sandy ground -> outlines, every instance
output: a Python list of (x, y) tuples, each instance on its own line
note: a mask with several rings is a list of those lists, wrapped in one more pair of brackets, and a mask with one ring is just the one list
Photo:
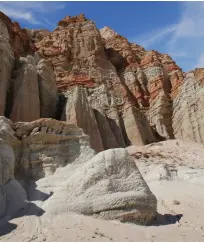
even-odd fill
[(184, 241), (193, 242), (204, 241), (204, 191), (203, 186), (184, 181), (180, 182), (176, 181), (167, 182), (162, 182), (149, 184), (150, 188), (157, 197), (159, 202), (158, 205), (159, 218), (154, 225), (145, 227), (132, 224), (124, 224), (117, 221), (106, 221), (80, 215), (72, 214), (68, 214), (52, 217), (45, 214), (42, 216), (26, 216), (14, 219), (1, 229), (1, 233), (5, 234), (0, 237), (0, 241), (11, 241), (15, 242), (20, 241), (30, 242), (31, 241), (56, 241), (58, 242), (73, 241), (129, 241), (133, 242), (140, 241), (151, 242), (149, 241), (173, 242)]
[[(150, 226), (141, 226), (133, 224), (126, 224), (115, 221), (100, 220), (95, 218), (69, 213), (52, 216), (45, 212), (37, 211), (35, 215), (29, 214), (11, 220), (0, 229), (0, 241), (25, 242), (39, 242), (47, 241), (51, 242), (106, 241), (113, 241), (122, 242), (126, 241), (135, 242), (151, 242), (155, 241), (162, 242), (197, 242), (204, 241), (204, 155), (203, 146), (180, 143), (176, 141), (167, 141), (164, 148), (158, 144), (153, 147), (149, 146), (143, 151), (139, 151), (142, 155), (136, 162), (142, 174), (152, 191), (156, 196), (158, 200), (158, 219)], [(43, 202), (36, 200), (29, 204), (30, 207), (36, 206), (40, 208)]]

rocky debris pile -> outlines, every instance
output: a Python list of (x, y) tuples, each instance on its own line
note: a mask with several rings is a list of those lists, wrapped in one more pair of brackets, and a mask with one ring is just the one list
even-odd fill
[(134, 158), (137, 165), (141, 173), (144, 178), (148, 183), (154, 181), (158, 182), (167, 181), (192, 181), (193, 183), (204, 184), (203, 178), (204, 174), (204, 158), (203, 145), (192, 142), (175, 139), (176, 140), (171, 140), (155, 143), (141, 147), (131, 146), (126, 148), (129, 154)]

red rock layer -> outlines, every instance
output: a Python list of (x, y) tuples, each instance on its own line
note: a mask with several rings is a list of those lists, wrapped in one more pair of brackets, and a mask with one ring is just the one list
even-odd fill
[(8, 30), (10, 37), (10, 43), (12, 48), (14, 52), (15, 57), (17, 57), (25, 55), (29, 53), (33, 54), (37, 49), (35, 45), (32, 42), (27, 33), (26, 29), (21, 29), (20, 25), (16, 22), (12, 22), (10, 18), (5, 15), (4, 13), (0, 12), (0, 18), (6, 26)]
[(194, 74), (195, 76), (197, 81), (204, 86), (204, 68), (197, 68), (194, 70)]
[(97, 73), (92, 75), (90, 73), (91, 71), (95, 72), (95, 68), (97, 68), (96, 61), (100, 61), (103, 62), (103, 58), (106, 58), (104, 54), (103, 47), (100, 43), (101, 42), (101, 38), (99, 33), (92, 22), (87, 20), (83, 14), (75, 17), (71, 17), (67, 16), (63, 20), (59, 21), (58, 26), (54, 31), (50, 33), (41, 40), (43, 41), (37, 41), (36, 45), (38, 46), (39, 50), (43, 57), (49, 60), (53, 65), (56, 77), (56, 81), (59, 91), (64, 91), (68, 90), (71, 86), (78, 85), (88, 87), (94, 87), (96, 82), (95, 77)]
[(88, 75), (79, 73), (80, 74), (75, 73), (71, 73), (67, 74), (66, 72), (60, 72), (62, 73), (57, 73), (58, 80), (56, 82), (57, 86), (60, 91), (67, 91), (70, 87), (75, 86), (82, 86), (89, 88), (94, 87), (96, 83), (95, 82), (92, 77), (91, 79)]
[(86, 16), (85, 18), (84, 14), (80, 14), (80, 15), (72, 17), (70, 16), (66, 16), (65, 18), (58, 22), (58, 26), (66, 27), (67, 26), (71, 24), (80, 23), (87, 21)]
[[(58, 22), (58, 27), (52, 32), (44, 30), (28, 30), (21, 29), (17, 23), (12, 23), (10, 19), (1, 13), (0, 17), (4, 22), (8, 28), (11, 39), (11, 44), (16, 56), (23, 55), (37, 51), (41, 56), (52, 64), (56, 80), (57, 87), (59, 92), (64, 92), (69, 103), (65, 112), (65, 120), (69, 121), (71, 120), (85, 130), (92, 140), (93, 145), (95, 145), (94, 136), (91, 124), (89, 121), (89, 116), (94, 120), (92, 124), (102, 142), (102, 146), (96, 144), (97, 150), (101, 150), (101, 147), (110, 148), (134, 144), (145, 144), (155, 141), (155, 137), (150, 126), (154, 125), (160, 137), (173, 138), (172, 119), (172, 103), (179, 93), (180, 87), (183, 83), (184, 75), (182, 71), (171, 58), (170, 56), (154, 51), (147, 51), (142, 47), (136, 44), (131, 43), (125, 38), (120, 35), (109, 28), (105, 27), (99, 31), (94, 23), (86, 18), (83, 14), (73, 17), (68, 16)], [(198, 80), (203, 83), (202, 73), (198, 72)], [(84, 99), (79, 103), (79, 96), (84, 94)], [(106, 133), (108, 133), (111, 142), (107, 141)], [(71, 92), (79, 85), (79, 90)], [(81, 114), (85, 108), (87, 114)], [(72, 109), (69, 110), (69, 105), (73, 105)], [(71, 97), (67, 97), (69, 90)], [(75, 102), (78, 106), (72, 104)], [(35, 41), (35, 45), (31, 44)]]

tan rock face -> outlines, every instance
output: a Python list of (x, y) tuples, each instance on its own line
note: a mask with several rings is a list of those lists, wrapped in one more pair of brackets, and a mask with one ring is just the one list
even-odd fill
[(15, 161), (13, 149), (11, 148), (11, 144), (13, 144), (15, 143), (14, 132), (12, 128), (10, 127), (14, 124), (11, 121), (2, 116), (0, 116), (0, 162), (0, 185), (3, 185), (8, 181), (14, 177), (14, 163)]
[(6, 113), (10, 118), (13, 122), (22, 121), (32, 121), (37, 119), (41, 117), (51, 117), (55, 118), (57, 113), (58, 99), (58, 93), (56, 84), (55, 80), (55, 76), (51, 64), (46, 60), (41, 58), (39, 54), (37, 54), (34, 56), (29, 55), (26, 57), (21, 57), (15, 61), (15, 66), (13, 70), (12, 75), (13, 79), (10, 81), (7, 96), (7, 106)]
[(4, 115), (4, 114), (6, 107), (6, 97), (8, 88), (9, 88), (11, 76), (11, 72), (14, 64), (14, 56), (10, 43), (9, 44), (10, 38), (7, 27), (6, 26), (2, 20), (0, 18), (0, 55), (1, 59), (0, 64), (0, 115)]
[(187, 140), (191, 140), (195, 141), (199, 143), (204, 143), (204, 133), (203, 122), (204, 114), (203, 116), (204, 100), (204, 90), (202, 81), (203, 79), (203, 69), (198, 69), (194, 71), (186, 74), (186, 76), (181, 86), (180, 85), (180, 90), (177, 96), (174, 100), (173, 105), (174, 108), (173, 113), (173, 126), (175, 137), (181, 139)]
[[(19, 122), (14, 124), (14, 128), (16, 137), (21, 140), (21, 145), (15, 147), (16, 160), (18, 169), (17, 170), (18, 176), (30, 178), (37, 179), (41, 178), (45, 176), (54, 174), (54, 173), (58, 167), (62, 167), (84, 155), (88, 150), (93, 156), (94, 151), (90, 149), (88, 137), (83, 133), (83, 131), (74, 125), (52, 119), (39, 119), (32, 122)], [(20, 148), (21, 152), (18, 152)]]
[(16, 22), (12, 22), (10, 18), (5, 15), (4, 13), (0, 12), (0, 20), (3, 22), (7, 29), (10, 37), (10, 43), (15, 56), (15, 57), (19, 57), (22, 55), (33, 54), (36, 50), (36, 48), (34, 44), (33, 44), (26, 31), (26, 29), (21, 29), (20, 25)]
[[(105, 149), (123, 147), (130, 145), (141, 145), (150, 143), (155, 141), (174, 138), (178, 132), (176, 126), (178, 109), (175, 104), (181, 99), (182, 87), (184, 83), (184, 74), (170, 56), (154, 51), (147, 51), (137, 44), (129, 43), (127, 39), (121, 36), (109, 27), (105, 27), (99, 31), (93, 21), (88, 20), (83, 14), (73, 17), (68, 16), (58, 22), (58, 27), (52, 32), (44, 30), (24, 30), (16, 23), (12, 23), (9, 18), (1, 13), (0, 18), (2, 22), (2, 48), (4, 55), (1, 74), (3, 77), (1, 82), (2, 88), (0, 112), (15, 121), (31, 121), (41, 117), (48, 117), (57, 118), (78, 125), (90, 138), (91, 147), (98, 151)], [(26, 59), (33, 58), (32, 64), (22, 65), (20, 56), (35, 52), (34, 57), (22, 57)], [(203, 84), (203, 71), (195, 69), (194, 74), (199, 84)], [(12, 71), (13, 66), (12, 49), (16, 57), (14, 70)], [(202, 142), (202, 140), (186, 134), (191, 140)], [(16, 54), (17, 46), (21, 51)], [(187, 95), (182, 100), (190, 99)], [(22, 41), (19, 45), (18, 41), (19, 37)], [(11, 71), (13, 82), (10, 81)]]
[(15, 122), (18, 121), (32, 121), (36, 119), (40, 118), (40, 106), (39, 93), (38, 78), (35, 60), (32, 56), (27, 56), (29, 57), (21, 57), (19, 60), (19, 64), (20, 68), (18, 68), (15, 72), (15, 77), (13, 80), (13, 104), (12, 109), (10, 115), (10, 119)]
[(91, 147), (98, 151), (98, 152), (103, 150), (104, 148), (103, 146), (101, 137), (95, 115), (94, 116), (94, 111), (90, 105), (89, 106), (87, 91), (88, 90), (78, 87), (73, 88), (73, 89), (66, 93), (67, 101), (65, 107), (65, 108), (62, 119), (68, 121), (68, 122), (73, 124), (77, 124), (77, 126), (82, 128), (86, 134), (89, 134)]
[[(156, 132), (161, 136), (168, 138), (173, 137), (172, 122), (172, 110), (171, 91), (174, 90), (176, 84), (174, 85), (171, 77), (172, 71), (182, 73), (178, 67), (172, 60), (171, 58), (166, 55), (162, 55), (155, 51), (146, 51), (142, 47), (129, 43), (128, 40), (107, 28), (101, 30), (102, 38), (104, 35), (104, 41), (108, 57), (118, 71), (121, 82), (123, 83), (130, 98), (136, 107), (148, 109), (147, 117), (150, 122), (150, 124), (156, 128)], [(134, 137), (135, 131), (131, 131)]]
[(29, 37), (33, 42), (37, 41), (38, 42), (40, 41), (50, 33), (48, 30), (42, 29), (26, 29), (26, 31)]
[(37, 45), (42, 56), (47, 58), (53, 64), (56, 76), (56, 80), (59, 90), (65, 91), (70, 86), (76, 85), (80, 85), (90, 87), (94, 86), (96, 82), (101, 82), (101, 72), (104, 68), (108, 68), (108, 64), (106, 58), (103, 47), (100, 34), (95, 25), (92, 21), (85, 20), (87, 18), (81, 16), (74, 18), (67, 17), (63, 20), (59, 22), (58, 26), (53, 32), (48, 35), (41, 41), (37, 43)]
[[(138, 69), (138, 73), (133, 74), (133, 79), (129, 80), (122, 72), (122, 76), (117, 72), (118, 66), (113, 66), (114, 61), (109, 62), (110, 57), (104, 49), (104, 45), (100, 33), (93, 22), (88, 20), (82, 15), (72, 18), (68, 17), (59, 22), (58, 27), (41, 41), (36, 43), (42, 56), (53, 63), (54, 69), (58, 89), (64, 92), (69, 91), (64, 95), (68, 97), (66, 106), (68, 107), (64, 113), (63, 120), (71, 121), (84, 129), (84, 132), (90, 136), (92, 147), (99, 151), (103, 149), (112, 148), (123, 147), (137, 139), (133, 138), (130, 142), (127, 137), (126, 127), (128, 127), (130, 133), (136, 134), (133, 126), (133, 131), (126, 125), (125, 127), (123, 119), (125, 116), (124, 112), (126, 103), (134, 108), (135, 104), (139, 108), (139, 102), (147, 106), (147, 99), (148, 92), (145, 86), (143, 74)], [(85, 89), (79, 89), (80, 95), (73, 91), (72, 87), (77, 85)], [(150, 128), (147, 128), (148, 131), (146, 135), (151, 137), (149, 140), (152, 140), (153, 135)], [(147, 95), (145, 97), (141, 96), (140, 91), (143, 87)], [(138, 142), (141, 144), (145, 143), (148, 139), (143, 138)], [(124, 63), (130, 61), (127, 51), (123, 55), (128, 58)], [(134, 49), (131, 53), (132, 57), (138, 46), (134, 45)], [(109, 33), (108, 38), (112, 36)], [(129, 44), (129, 50), (132, 46)], [(144, 131), (142, 137), (146, 134)]]
[[(55, 77), (51, 64), (45, 60), (41, 60), (36, 56), (32, 56), (36, 50), (36, 49), (25, 29), (21, 29), (18, 23), (13, 23), (7, 16), (0, 12), (0, 53), (1, 57), (0, 70), (0, 115), (6, 115), (14, 121), (31, 121), (41, 117), (56, 117), (58, 98)], [(26, 54), (32, 54), (29, 56)], [(26, 56), (28, 57), (21, 57)]]
[(53, 67), (50, 62), (44, 59), (41, 59), (37, 64), (36, 69), (37, 67), (38, 81), (39, 89), (40, 109), (40, 117), (45, 118), (54, 118), (56, 117), (58, 101), (58, 95), (57, 86), (55, 80), (55, 76), (53, 71)]
[(4, 216), (8, 219), (16, 212), (25, 206), (25, 202), (24, 201), (28, 198), (25, 191), (14, 177), (15, 163), (15, 159), (14, 152), (12, 146), (17, 146), (21, 142), (15, 137), (13, 127), (13, 123), (9, 120), (2, 116), (0, 116), (0, 225), (2, 225), (1, 221), (2, 217), (4, 222)]

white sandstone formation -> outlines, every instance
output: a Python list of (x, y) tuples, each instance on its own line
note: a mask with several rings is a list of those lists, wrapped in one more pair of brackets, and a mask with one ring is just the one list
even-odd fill
[[(111, 149), (100, 153), (95, 156), (95, 152), (90, 148), (88, 138), (83, 131), (74, 125), (52, 119), (41, 119), (31, 122), (19, 122), (15, 124), (1, 116), (2, 127), (1, 134), (2, 142), (7, 140), (6, 135), (10, 137), (10, 144), (1, 144), (1, 182), (4, 193), (1, 194), (1, 201), (2, 207), (1, 216), (9, 217), (15, 214), (18, 209), (26, 207), (26, 193), (23, 187), (14, 179), (14, 168), (16, 176), (27, 189), (29, 200), (34, 202), (36, 206), (44, 210), (48, 214), (62, 214), (68, 212), (72, 212), (81, 213), (87, 215), (96, 215), (108, 219), (119, 219), (123, 221), (132, 221), (144, 224), (151, 222), (156, 215), (157, 203), (156, 197), (152, 193), (143, 179), (134, 161), (125, 149)], [(29, 206), (27, 213), (35, 214), (33, 208)], [(19, 193), (18, 200), (12, 198), (18, 195), (15, 195), (15, 189)], [(13, 147), (15, 151), (16, 161), (14, 165), (14, 156)], [(44, 201), (42, 204), (37, 201)], [(32, 183), (27, 183), (28, 179)], [(36, 186), (32, 181), (36, 181)]]
[[(75, 171), (72, 175), (67, 177), (63, 182), (58, 184), (59, 188), (55, 190), (53, 195), (50, 199), (46, 201), (44, 208), (45, 210), (54, 214), (64, 213), (68, 211), (90, 215), (96, 214), (100, 217), (107, 219), (119, 219), (123, 221), (133, 221), (139, 223), (146, 224), (152, 221), (156, 214), (157, 204), (156, 198), (152, 193), (141, 175), (133, 159), (130, 157), (125, 149), (120, 148), (118, 149), (112, 149), (101, 152), (85, 163)], [(73, 169), (71, 165), (70, 169), (66, 168), (69, 174), (69, 170)], [(52, 185), (52, 178), (50, 178), (50, 182)]]

